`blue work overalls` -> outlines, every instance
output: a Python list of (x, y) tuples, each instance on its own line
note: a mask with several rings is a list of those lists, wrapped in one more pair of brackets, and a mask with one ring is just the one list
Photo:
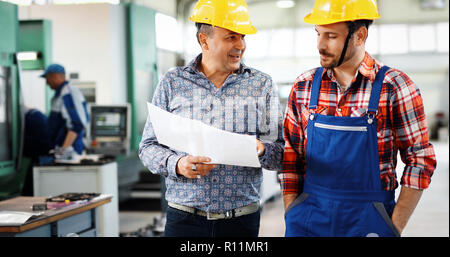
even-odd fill
[[(395, 203), (395, 196), (394, 191), (386, 191), (382, 189), (380, 176), (376, 121), (376, 116), (380, 94), (385, 73), (388, 67), (384, 66), (378, 72), (373, 84), (367, 114), (361, 117), (341, 117), (322, 115), (311, 112), (308, 122), (307, 131), (306, 162), (306, 172), (302, 194), (287, 208), (285, 216), (286, 236), (318, 236), (329, 237), (336, 236), (340, 237), (349, 236), (400, 236), (393, 224), (390, 217), (393, 211)], [(309, 109), (317, 108), (323, 68), (319, 68), (315, 73), (312, 88)]]

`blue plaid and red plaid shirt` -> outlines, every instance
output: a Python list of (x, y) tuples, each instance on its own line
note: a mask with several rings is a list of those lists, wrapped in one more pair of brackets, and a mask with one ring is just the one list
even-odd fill
[[(386, 73), (382, 88), (377, 116), (377, 129), (380, 175), (381, 183), (384, 190), (395, 190), (398, 186), (396, 175), (397, 153), (400, 152), (401, 160), (406, 164), (400, 183), (404, 186), (417, 189), (424, 189), (428, 187), (436, 165), (436, 161), (433, 147), (429, 142), (428, 133), (423, 104), (419, 89), (407, 75), (396, 69), (390, 68)], [(283, 168), (279, 175), (283, 194), (296, 194), (301, 193), (301, 185), (305, 177), (306, 165), (306, 130), (310, 113), (309, 106), (312, 81), (317, 68), (304, 73), (297, 78), (291, 91), (288, 101), (285, 115), (284, 126), (285, 147), (283, 161)], [(372, 84), (378, 71), (383, 65), (373, 58), (366, 52), (364, 59), (350, 86), (343, 91), (339, 85), (331, 69), (323, 69), (318, 108), (314, 111), (323, 115), (356, 117), (364, 115), (368, 107)]]

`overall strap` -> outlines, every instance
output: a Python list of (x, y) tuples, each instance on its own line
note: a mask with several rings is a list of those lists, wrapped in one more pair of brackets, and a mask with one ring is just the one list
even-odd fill
[(323, 69), (323, 67), (319, 67), (315, 72), (312, 84), (311, 94), (309, 106), (309, 109), (316, 109), (318, 104), (319, 95), (321, 84)]
[(375, 114), (377, 112), (379, 103), (380, 95), (384, 78), (386, 71), (391, 67), (386, 66), (382, 66), (376, 75), (374, 82), (372, 86), (371, 94), (369, 102), (368, 111), (366, 112)]

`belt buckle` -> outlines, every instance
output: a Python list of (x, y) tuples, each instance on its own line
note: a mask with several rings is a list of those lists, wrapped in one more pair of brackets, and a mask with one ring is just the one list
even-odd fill
[(228, 211), (226, 211), (225, 214), (225, 218), (223, 219), (231, 219), (233, 215), (232, 214), (232, 210)]
[[(232, 210), (228, 211), (227, 211), (223, 214), (225, 215), (224, 219), (231, 219), (233, 215), (232, 214)], [(213, 213), (207, 212), (207, 220), (217, 220), (221, 218), (215, 218), (210, 215)]]

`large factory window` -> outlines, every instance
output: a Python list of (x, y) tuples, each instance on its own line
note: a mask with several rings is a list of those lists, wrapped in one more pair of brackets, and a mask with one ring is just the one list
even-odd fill
[(402, 54), (408, 52), (408, 32), (406, 24), (391, 24), (387, 25), (379, 25), (380, 33), (380, 54)]
[(438, 37), (437, 44), (437, 48), (438, 52), (449, 52), (449, 24), (448, 22), (445, 22), (441, 23), (437, 23), (437, 39)]
[(436, 39), (435, 28), (434, 24), (422, 24), (418, 25), (409, 25), (409, 47), (410, 51), (415, 52), (431, 52), (436, 50)]
[(175, 18), (161, 13), (156, 13), (155, 21), (156, 33), (156, 43), (158, 48), (168, 50), (168, 51), (179, 52), (181, 51), (181, 30)]
[(307, 26), (309, 27), (300, 28), (296, 30), (296, 32), (295, 53), (297, 57), (306, 57), (310, 56), (313, 57), (317, 57), (319, 54), (317, 50), (317, 32), (315, 31), (313, 26)]
[(283, 57), (292, 56), (293, 52), (294, 36), (294, 30), (292, 29), (276, 29), (278, 30), (273, 30), (271, 33), (271, 39), (269, 45), (269, 56), (274, 57)]
[(268, 45), (269, 41), (269, 35), (270, 33), (266, 30), (259, 30), (256, 34), (246, 35), (245, 39), (246, 41), (247, 48), (246, 48), (244, 57), (251, 58), (265, 57), (267, 54)]
[(379, 54), (379, 45), (380, 47), (379, 38), (380, 40), (379, 33), (379, 26), (377, 25), (371, 25), (369, 28), (368, 36), (366, 40), (366, 46), (365, 44), (366, 51), (373, 55)]

